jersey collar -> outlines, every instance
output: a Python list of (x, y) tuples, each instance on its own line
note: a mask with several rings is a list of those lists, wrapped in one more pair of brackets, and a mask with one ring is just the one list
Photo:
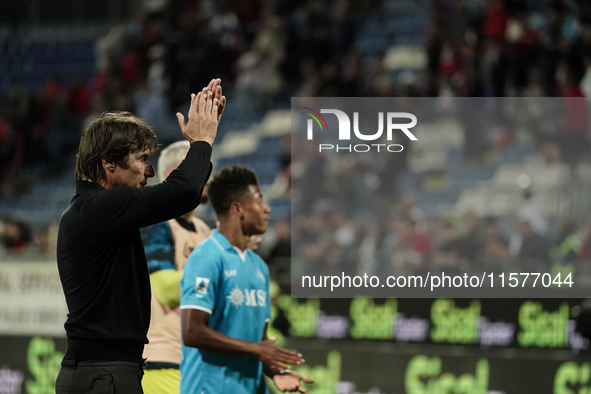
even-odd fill
[(222, 248), (227, 251), (236, 252), (243, 262), (247, 261), (246, 260), (247, 252), (249, 251), (248, 247), (245, 251), (240, 251), (237, 247), (233, 246), (225, 236), (220, 232), (216, 229), (217, 230), (213, 230), (212, 237), (214, 241)]
[(233, 246), (223, 234), (216, 229), (214, 229), (212, 234), (212, 238), (225, 250), (234, 250)]

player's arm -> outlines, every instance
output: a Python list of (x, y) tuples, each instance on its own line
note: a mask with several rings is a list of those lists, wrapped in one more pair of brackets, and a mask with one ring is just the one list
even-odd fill
[[(297, 391), (301, 393), (309, 393), (302, 385), (302, 382), (307, 383), (314, 383), (313, 379), (303, 376), (296, 372), (282, 367), (277, 368), (273, 368), (264, 363), (263, 370), (266, 375), (272, 379), (277, 389), (283, 392), (293, 392)], [(268, 326), (268, 321), (264, 328), (263, 339), (268, 340), (267, 334)]]
[(187, 346), (217, 353), (244, 356), (251, 355), (272, 368), (281, 368), (280, 363), (295, 365), (301, 365), (304, 361), (300, 354), (273, 346), (274, 340), (265, 339), (261, 342), (254, 342), (246, 341), (230, 337), (211, 328), (207, 325), (210, 315), (207, 311), (186, 308), (182, 310), (182, 331), (183, 343)]

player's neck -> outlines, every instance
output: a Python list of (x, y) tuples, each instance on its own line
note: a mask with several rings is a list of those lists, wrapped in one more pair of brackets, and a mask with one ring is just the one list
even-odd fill
[(247, 245), (248, 239), (244, 234), (240, 225), (235, 223), (230, 223), (226, 221), (220, 221), (219, 230), (220, 233), (225, 236), (232, 245), (243, 251), (247, 249)]

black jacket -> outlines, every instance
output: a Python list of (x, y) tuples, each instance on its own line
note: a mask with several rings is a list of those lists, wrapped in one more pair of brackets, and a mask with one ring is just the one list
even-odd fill
[(80, 360), (106, 360), (140, 362), (149, 329), (151, 292), (148, 269), (139, 228), (178, 217), (194, 209), (199, 203), (204, 186), (211, 173), (211, 146), (205, 142), (194, 142), (182, 163), (161, 183), (143, 188), (117, 187), (106, 189), (99, 185), (88, 181), (77, 181), (76, 193), (60, 221), (57, 245), (57, 260), (59, 272), (69, 312), (65, 326), (68, 339), (68, 347), (65, 358)]

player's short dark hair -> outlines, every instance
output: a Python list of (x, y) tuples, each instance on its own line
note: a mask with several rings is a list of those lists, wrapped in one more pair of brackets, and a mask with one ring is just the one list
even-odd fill
[(130, 154), (146, 149), (153, 153), (158, 147), (157, 137), (154, 131), (142, 120), (127, 112), (105, 112), (90, 124), (81, 137), (77, 159), (75, 175), (76, 179), (81, 180), (87, 179), (96, 182), (104, 180), (106, 176), (101, 162), (102, 158), (108, 162), (112, 162), (126, 169), (128, 160)]
[(249, 191), (249, 185), (257, 186), (258, 182), (255, 172), (251, 169), (245, 166), (239, 165), (233, 165), (230, 167), (225, 167), (216, 175), (212, 178), (209, 184), (208, 193), (210, 201), (214, 210), (218, 216), (222, 216), (229, 211), (232, 203), (240, 200), (243, 195)]

